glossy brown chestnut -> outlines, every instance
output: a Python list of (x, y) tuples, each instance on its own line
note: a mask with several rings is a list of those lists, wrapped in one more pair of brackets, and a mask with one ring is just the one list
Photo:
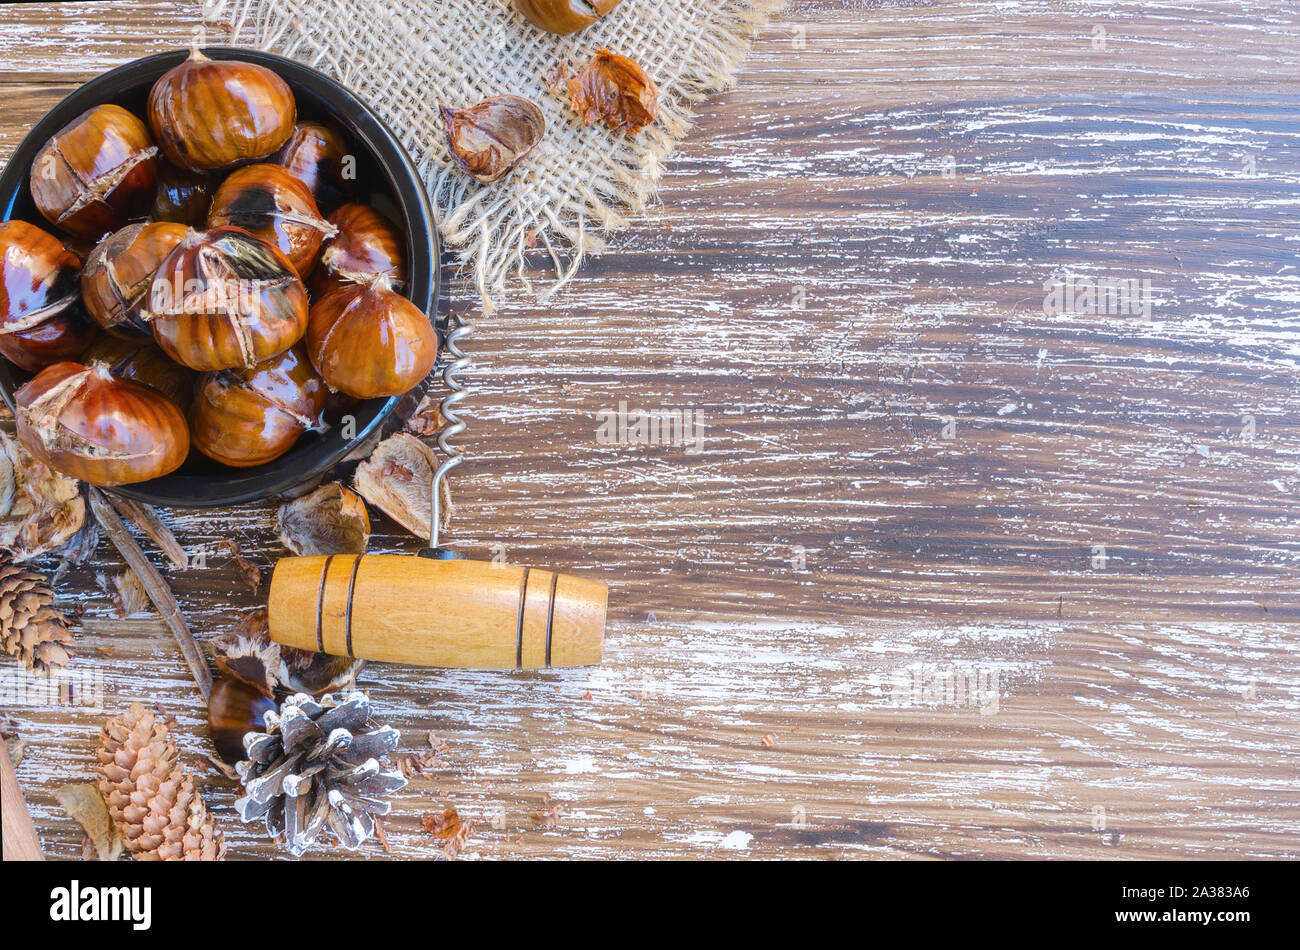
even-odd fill
[(98, 245), (89, 257), (83, 270), (81, 284), (82, 296), (87, 312), (100, 326), (113, 335), (152, 340), (152, 331), (139, 317), (144, 310), (152, 280), (160, 265), (182, 240), (188, 230), (185, 225), (163, 222), (130, 224), (111, 235)]
[(412, 303), (392, 290), (385, 277), (366, 284), (342, 287), (315, 302), (310, 311), (307, 346), (312, 361), (330, 388), (360, 398), (399, 395), (409, 391), (429, 373), (437, 357), (438, 337), (428, 317)]
[(149, 216), (150, 220), (177, 223), (197, 228), (203, 228), (216, 184), (211, 175), (182, 168), (160, 159), (156, 194)]
[(214, 372), (204, 377), (199, 386), (191, 416), (194, 445), (200, 452), (218, 462), (235, 467), (248, 467), (262, 464), (280, 456), (308, 429), (318, 424), (328, 396), (327, 387), (311, 364), (303, 348), (299, 345), (252, 368)]
[(514, 95), (498, 95), (464, 109), (440, 108), (451, 155), (460, 168), (481, 184), (495, 182), (510, 172), (541, 142), (546, 130), (545, 118), (540, 108), (530, 100)]
[(288, 141), (271, 161), (282, 166), (306, 185), (321, 211), (328, 211), (351, 199), (356, 190), (356, 174), (355, 155), (351, 154), (341, 132), (331, 125), (318, 122), (302, 122), (296, 126)]
[(203, 371), (253, 366), (287, 349), (303, 337), (307, 323), (307, 294), (288, 259), (273, 247), (240, 228), (224, 227), (201, 231), (189, 231), (156, 272), (142, 319), (152, 327), (155, 339), (169, 357), (193, 369)]
[(87, 364), (103, 362), (115, 378), (142, 383), (158, 392), (187, 412), (193, 401), (195, 385), (199, 377), (194, 371), (173, 361), (151, 340), (128, 339), (102, 333), (83, 354), (81, 361)]
[(211, 738), (218, 754), (225, 763), (233, 764), (246, 758), (242, 737), (249, 732), (264, 731), (263, 716), (278, 707), (275, 701), (247, 684), (231, 677), (221, 676), (214, 682), (209, 700), (208, 721)]
[(323, 240), (337, 232), (336, 228), (322, 217), (307, 186), (279, 165), (257, 164), (238, 169), (226, 179), (214, 195), (207, 221), (208, 228), (231, 226), (243, 228), (279, 250), (289, 259), (299, 276), (306, 277), (315, 265)]
[(552, 33), (561, 34), (572, 33), (590, 26), (617, 6), (622, 0), (513, 0), (514, 8), (536, 27)]
[(337, 233), (327, 241), (311, 280), (312, 299), (318, 299), (338, 287), (365, 282), (383, 275), (395, 289), (404, 285), (406, 252), (404, 237), (386, 218), (370, 207), (359, 204), (344, 204), (329, 217), (329, 222), (337, 228)]
[(80, 259), (60, 241), (40, 228), (19, 220), (0, 223), (0, 354), (25, 371), (34, 372), (54, 363), (76, 358), (93, 339), (97, 329), (86, 316), (82, 307), (79, 287)]
[(18, 438), (35, 456), (65, 474), (99, 486), (112, 486), (149, 480), (170, 473), (183, 464), (189, 449), (189, 436), (184, 416), (175, 404), (143, 384), (113, 378), (106, 365), (63, 362), (45, 369), (15, 393)]
[(288, 84), (272, 71), (259, 65), (235, 60), (211, 60), (195, 49), (187, 60), (160, 77), (150, 91), (147, 106), (149, 125), (166, 158), (174, 164), (195, 171), (221, 169), (266, 158), (281, 148), (292, 133), (296, 117), (295, 100)]
[(130, 217), (144, 214), (153, 198), (157, 177), (156, 150), (144, 123), (126, 109), (108, 103), (88, 110), (49, 139), (37, 156), (30, 171), (30, 189), (35, 204), (46, 219), (74, 236), (96, 240), (106, 233), (120, 228)]

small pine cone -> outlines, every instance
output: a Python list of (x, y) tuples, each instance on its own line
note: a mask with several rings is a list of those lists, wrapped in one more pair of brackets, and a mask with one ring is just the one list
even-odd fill
[(167, 723), (140, 704), (135, 702), (124, 716), (109, 718), (102, 730), (98, 755), (99, 787), (112, 818), (122, 834), (123, 842), (136, 858), (143, 860), (223, 860), (225, 851), (223, 834), (217, 830), (186, 768), (179, 762), (177, 749), (170, 739)]
[(17, 566), (8, 552), (0, 552), (0, 644), (8, 655), (21, 657), (27, 668), (43, 673), (65, 668), (73, 655), (71, 648), (73, 637), (66, 618), (53, 604), (54, 593), (43, 574)]

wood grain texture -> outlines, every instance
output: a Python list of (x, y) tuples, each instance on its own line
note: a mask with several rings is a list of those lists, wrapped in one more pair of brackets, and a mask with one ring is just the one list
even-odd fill
[[(800, 2), (760, 37), (735, 91), (707, 102), (669, 169), (661, 202), (550, 302), (516, 295), (467, 342), (476, 359), (451, 535), (466, 554), (587, 574), (609, 582), (611, 624), (599, 669), (480, 674), (371, 665), (362, 681), (413, 752), (430, 729), (449, 744), (440, 765), (403, 791), (388, 833), (395, 856), (436, 856), (419, 816), (452, 804), (478, 823), (468, 850), (486, 857), (1294, 857), (1299, 853), (1300, 569), (1300, 269), (1299, 11), (1289, 2)], [(121, 61), (184, 43), (198, 16), (186, 3), (134, 1), (0, 9), (0, 154), (74, 84)], [(197, 692), (157, 618), (114, 619), (93, 574), (121, 569), (106, 544), (92, 567), (66, 574), (58, 590), (86, 607), (78, 668), (102, 679), (108, 709), (148, 696), (172, 713), (191, 762), (209, 752)], [(68, 706), (6, 701), (27, 750), (18, 770), (49, 856), (79, 856), (81, 834), (51, 799), (53, 787), (89, 772), (100, 713)], [(228, 555), (180, 572), (155, 553), (200, 638), (218, 634), (266, 596), (247, 588)], [(209, 513), (163, 512), (191, 552), (233, 537), (265, 568), (281, 555), (270, 506)], [(1151, 315), (1044, 313), (1045, 284), (1068, 276), (1150, 281)], [(628, 410), (689, 410), (703, 420), (700, 448), (608, 443), (600, 423), (624, 401)], [(233, 818), (231, 785), (210, 769), (208, 791), (236, 857), (271, 856), (273, 848)], [(414, 551), (419, 544), (376, 516), (375, 552)], [(451, 306), (473, 313), (469, 282), (454, 278)]]

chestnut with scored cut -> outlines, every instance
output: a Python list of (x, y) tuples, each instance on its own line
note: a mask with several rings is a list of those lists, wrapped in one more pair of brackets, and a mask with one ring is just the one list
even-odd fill
[(302, 434), (318, 424), (326, 403), (328, 389), (300, 345), (253, 367), (216, 372), (207, 375), (200, 384), (191, 413), (192, 435), (195, 448), (213, 460), (234, 467), (250, 467), (268, 462), (287, 452)]
[(151, 326), (159, 346), (174, 360), (200, 372), (252, 366), (287, 350), (301, 339), (307, 327), (308, 297), (289, 260), (278, 250), (238, 227), (223, 227), (200, 232), (190, 230), (157, 270), (142, 319)]
[(129, 225), (113, 234), (98, 245), (88, 259), (82, 274), (81, 288), (84, 304), (91, 317), (104, 329), (114, 335), (152, 340), (152, 332), (140, 318), (154, 276), (161, 264), (188, 232), (184, 225), (164, 221)]
[(113, 378), (106, 365), (63, 362), (46, 368), (14, 394), (18, 438), (34, 456), (62, 473), (102, 487), (145, 481), (171, 473), (184, 462), (191, 444), (184, 416), (178, 406), (143, 384)]
[(545, 135), (546, 123), (540, 108), (529, 100), (512, 94), (492, 97), (466, 109), (440, 108), (451, 154), (459, 167), (480, 183), (492, 183), (502, 178), (516, 167), (528, 153), (537, 146)]
[(358, 398), (402, 395), (422, 381), (435, 364), (439, 340), (429, 319), (418, 307), (392, 290), (386, 278), (380, 277), (369, 283), (339, 288), (312, 304), (306, 341), (310, 358), (330, 388)]
[(332, 210), (352, 198), (356, 191), (356, 174), (355, 155), (350, 153), (344, 135), (332, 125), (315, 121), (298, 123), (285, 146), (270, 161), (280, 165), (305, 184), (322, 211)]
[(51, 364), (76, 358), (92, 341), (97, 329), (84, 312), (79, 284), (82, 261), (65, 244), (44, 230), (21, 220), (0, 223), (0, 354), (26, 372), (35, 372)]
[(271, 70), (257, 64), (236, 60), (212, 60), (195, 48), (188, 59), (159, 78), (149, 93), (147, 105), (148, 124), (168, 161), (193, 171), (223, 169), (268, 158), (280, 149), (293, 133), (297, 107), (289, 85)]
[(345, 204), (332, 214), (328, 221), (337, 228), (337, 233), (328, 240), (311, 280), (312, 299), (318, 299), (333, 290), (349, 284), (364, 283), (378, 276), (386, 277), (394, 288), (399, 287), (405, 282), (406, 251), (404, 237), (387, 219), (370, 207), (358, 204)]
[(132, 217), (143, 216), (153, 199), (157, 176), (157, 150), (143, 121), (118, 105), (106, 104), (88, 110), (51, 137), (38, 154), (30, 170), (30, 190), (34, 203), (48, 221), (76, 237), (94, 240), (121, 227)]
[(314, 266), (323, 240), (337, 233), (335, 226), (323, 219), (307, 186), (282, 166), (271, 164), (257, 164), (244, 167), (231, 174), (222, 184), (213, 197), (207, 220), (208, 228), (231, 226), (242, 228), (275, 247), (287, 257), (300, 277), (307, 277)]
[(600, 18), (618, 6), (621, 0), (513, 0), (513, 7), (537, 28), (556, 34), (566, 34), (578, 31), (594, 24)]
[(149, 216), (150, 220), (177, 223), (197, 228), (203, 228), (216, 184), (210, 174), (188, 170), (162, 160), (159, 164), (158, 183), (155, 198)]

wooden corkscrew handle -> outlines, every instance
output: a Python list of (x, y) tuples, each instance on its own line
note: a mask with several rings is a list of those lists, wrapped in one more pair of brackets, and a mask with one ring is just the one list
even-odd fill
[(541, 569), (468, 560), (443, 560), (402, 555), (335, 555), (285, 558), (276, 564), (271, 583), (268, 608), (270, 638), (283, 645), (336, 655), (429, 666), (469, 668), (544, 668), (594, 664), (600, 662), (606, 616), (607, 588), (603, 583)]

